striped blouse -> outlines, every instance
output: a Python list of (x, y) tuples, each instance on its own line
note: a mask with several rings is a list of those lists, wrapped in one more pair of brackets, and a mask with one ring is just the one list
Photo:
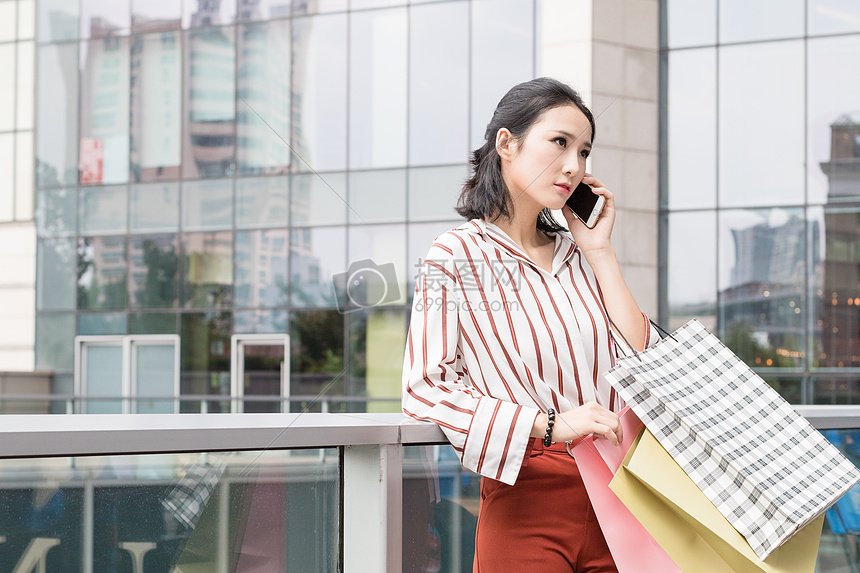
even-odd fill
[[(550, 407), (563, 412), (593, 400), (616, 412), (621, 408), (621, 400), (601, 375), (614, 364), (614, 348), (609, 335), (609, 325), (595, 276), (568, 232), (556, 233), (551, 273), (535, 265), (525, 252), (496, 225), (474, 219), (438, 237), (423, 262), (417, 280), (403, 369), (403, 412), (409, 416), (438, 423), (457, 452), (464, 466), (482, 475), (513, 485), (518, 475), (536, 415)], [(646, 317), (646, 346), (652, 334)]]

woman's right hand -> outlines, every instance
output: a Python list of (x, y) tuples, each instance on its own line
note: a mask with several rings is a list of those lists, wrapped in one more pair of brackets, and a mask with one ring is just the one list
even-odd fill
[[(579, 407), (560, 413), (556, 413), (552, 436), (553, 442), (564, 442), (582, 438), (590, 434), (596, 437), (609, 440), (613, 445), (618, 445), (623, 439), (622, 427), (618, 415), (595, 402), (590, 402)], [(546, 432), (548, 418), (547, 414), (539, 413), (535, 420), (531, 434), (532, 437), (543, 438)]]

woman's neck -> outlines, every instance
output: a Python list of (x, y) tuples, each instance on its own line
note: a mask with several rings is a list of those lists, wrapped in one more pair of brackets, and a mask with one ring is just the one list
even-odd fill
[(539, 213), (533, 214), (523, 214), (521, 209), (519, 213), (515, 210), (512, 211), (511, 217), (500, 216), (491, 222), (505, 232), (510, 238), (527, 251), (545, 245), (548, 239), (547, 235), (537, 229), (537, 220)]

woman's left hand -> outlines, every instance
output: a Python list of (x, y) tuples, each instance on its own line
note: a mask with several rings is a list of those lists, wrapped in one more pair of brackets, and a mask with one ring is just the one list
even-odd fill
[(594, 193), (604, 197), (605, 203), (603, 210), (594, 228), (589, 230), (584, 223), (576, 217), (566, 205), (561, 209), (576, 243), (586, 256), (603, 251), (611, 251), (610, 239), (615, 219), (615, 211), (614, 196), (601, 182), (587, 173), (581, 181), (592, 187)]

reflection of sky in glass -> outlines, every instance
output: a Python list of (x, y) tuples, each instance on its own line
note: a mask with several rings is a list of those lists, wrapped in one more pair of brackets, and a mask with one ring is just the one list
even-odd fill
[(721, 43), (761, 40), (802, 36), (804, 32), (804, 0), (720, 0), (719, 6), (720, 20), (719, 31)]
[(702, 45), (713, 45), (716, 41), (716, 20), (717, 13), (716, 0), (698, 0), (694, 2), (687, 0), (666, 0), (667, 35), (668, 46), (672, 48)]
[(466, 161), (468, 138), (468, 3), (454, 2), (415, 7), (410, 11), (410, 70), (421, 70), (410, 74), (409, 107), (409, 165), (454, 163)]
[(82, 0), (80, 14), (81, 38), (85, 38), (110, 35), (127, 35), (130, 30), (130, 19), (129, 0)]
[(406, 159), (407, 41), (407, 13), (405, 7), (396, 9), (353, 13), (351, 17), (350, 42), (350, 166), (354, 168), (367, 168), (403, 165)]
[(809, 34), (821, 34), (860, 31), (860, 4), (855, 0), (809, 0), (808, 5), (809, 20), (808, 25)]
[(512, 86), (532, 78), (534, 71), (533, 9), (530, 3), (519, 0), (472, 0), (471, 71), (471, 121), (470, 150), (483, 144), (485, 130), (500, 99)]
[[(354, 226), (349, 228), (349, 248), (348, 255), (350, 264), (364, 260), (369, 259), (378, 267), (388, 264), (393, 264), (400, 296), (395, 303), (402, 304), (405, 300), (404, 286), (410, 270), (405, 268), (406, 248), (403, 238), (406, 232), (406, 225), (390, 225)], [(388, 284), (389, 289), (395, 286)]]
[(716, 265), (713, 257), (708, 255), (716, 251), (716, 214), (712, 211), (698, 212), (675, 213), (669, 214), (667, 247), (668, 261), (667, 299), (672, 309), (689, 305), (715, 305), (716, 283)]
[[(850, 114), (854, 122), (860, 123), (860, 75), (856, 74), (858, 55), (860, 51), (860, 38), (856, 37), (811, 39), (808, 44), (809, 78), (807, 83), (808, 95), (808, 165), (809, 203), (827, 202), (828, 198), (828, 179), (822, 170), (821, 163), (829, 161), (831, 150), (831, 125), (846, 114)], [(860, 195), (860, 187), (855, 194)]]
[(790, 41), (725, 47), (720, 54), (719, 143), (719, 184), (720, 204), (726, 206), (802, 203), (804, 186), (804, 145), (803, 106), (804, 88), (803, 41)]
[(716, 50), (712, 48), (674, 51), (669, 53), (668, 101), (668, 204), (671, 209), (703, 207), (715, 207), (716, 200)]

